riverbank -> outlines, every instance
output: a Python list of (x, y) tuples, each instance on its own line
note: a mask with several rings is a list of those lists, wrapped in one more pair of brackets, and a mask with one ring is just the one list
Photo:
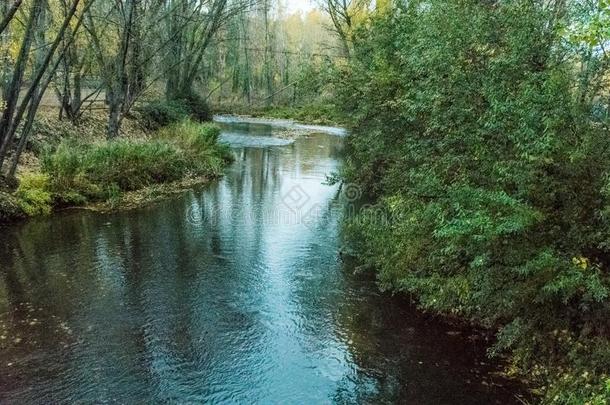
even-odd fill
[(36, 122), (35, 131), (22, 158), (14, 181), (4, 181), (0, 188), (0, 223), (16, 221), (29, 217), (48, 214), (56, 210), (75, 208), (108, 211), (138, 207), (219, 177), (232, 156), (227, 147), (218, 143), (220, 129), (213, 124), (195, 122), (183, 117), (177, 122), (167, 121), (166, 125), (152, 130), (150, 120), (140, 114), (135, 114), (124, 120), (120, 139), (109, 141), (105, 139), (105, 116), (102, 112), (89, 114), (77, 125), (55, 118), (56, 110), (51, 109), (42, 112)]
[(268, 126), (271, 137), (287, 141), (290, 144), (300, 137), (318, 133), (324, 133), (337, 136), (347, 136), (347, 130), (339, 126), (324, 125), (316, 124), (314, 125), (302, 123), (293, 119), (287, 119), (264, 116), (256, 116), (245, 114), (220, 114), (214, 116), (214, 121), (219, 123), (230, 124), (261, 125)]
[(273, 106), (263, 107), (227, 104), (214, 107), (214, 113), (220, 115), (227, 115), (244, 116), (268, 120), (272, 119), (281, 120), (291, 120), (297, 123), (312, 125), (343, 126), (346, 124), (344, 117), (337, 113), (336, 107), (331, 104), (315, 104), (296, 107), (286, 106)]

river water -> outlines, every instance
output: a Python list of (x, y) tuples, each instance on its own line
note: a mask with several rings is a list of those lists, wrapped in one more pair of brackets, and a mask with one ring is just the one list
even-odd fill
[(185, 193), (143, 209), (104, 215), (87, 212), (67, 212), (0, 229), (0, 402), (5, 403), (250, 403), (275, 404), (376, 403), (449, 404), (518, 403), (519, 386), (497, 375), (501, 367), (485, 358), (486, 342), (468, 330), (452, 327), (414, 310), (401, 299), (380, 293), (371, 279), (358, 274), (341, 260), (341, 222), (347, 202), (338, 186), (324, 185), (325, 176), (340, 168), (343, 145), (341, 130), (320, 128), (292, 143), (269, 137), (274, 126), (222, 120), (223, 140), (231, 144), (237, 159), (221, 180), (203, 189)]

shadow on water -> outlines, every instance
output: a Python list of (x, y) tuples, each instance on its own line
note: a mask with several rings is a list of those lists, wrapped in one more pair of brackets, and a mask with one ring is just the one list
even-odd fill
[(484, 344), (465, 330), (455, 330), (417, 312), (400, 300), (379, 293), (373, 281), (355, 276), (338, 258), (342, 204), (336, 186), (323, 185), (324, 177), (339, 168), (342, 149), (342, 137), (314, 133), (288, 146), (274, 147), (265, 125), (223, 123), (225, 132), (268, 139), (271, 144), (233, 148), (237, 160), (220, 182), (140, 210), (104, 215), (82, 212), (64, 213), (0, 230), (0, 401), (13, 403), (86, 402), (100, 401), (139, 402), (278, 403), (514, 403), (520, 387), (495, 375), (499, 367), (486, 361)]

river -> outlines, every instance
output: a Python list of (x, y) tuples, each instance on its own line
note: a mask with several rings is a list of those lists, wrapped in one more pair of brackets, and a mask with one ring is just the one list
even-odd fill
[(75, 210), (0, 229), (0, 403), (228, 403), (297, 404), (352, 403), (470, 404), (517, 403), (521, 386), (500, 376), (501, 367), (485, 357), (487, 342), (468, 329), (453, 327), (415, 310), (402, 299), (379, 292), (372, 278), (354, 274), (354, 269), (341, 261), (341, 222), (347, 202), (338, 186), (324, 185), (326, 176), (340, 167), (344, 139), (340, 130), (320, 128), (293, 143), (268, 136), (273, 129), (270, 124), (238, 122), (223, 118), (223, 140), (231, 144), (237, 159), (222, 179), (202, 189), (187, 192), (144, 208), (109, 215)]

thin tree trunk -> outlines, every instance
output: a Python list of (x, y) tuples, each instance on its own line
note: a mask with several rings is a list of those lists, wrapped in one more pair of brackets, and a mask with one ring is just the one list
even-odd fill
[[(33, 80), (25, 95), (21, 104), (10, 124), (8, 128), (7, 137), (2, 145), (4, 149), (0, 151), (0, 169), (1, 171), (8, 148), (8, 146), (13, 140), (18, 127), (31, 101), (35, 110), (37, 110), (41, 99), (33, 103), (36, 92), (40, 90), (40, 99), (41, 98), (49, 84), (60, 63), (60, 59), (54, 64), (48, 76), (41, 89), (39, 89), (40, 84), (43, 77), (48, 70), (51, 60), (61, 41), (77, 9), (80, 0), (75, 0), (69, 14), (65, 18), (62, 26), (54, 42), (41, 63), (41, 68), (37, 71)], [(78, 31), (82, 22), (82, 17), (78, 22), (73, 30), (74, 33)], [(85, 7), (85, 10), (96, 0), (90, 0)]]
[(12, 79), (7, 92), (6, 105), (0, 121), (0, 171), (1, 171), (7, 150), (11, 140), (10, 132), (14, 123), (13, 119), (17, 105), (29, 54), (34, 38), (39, 15), (42, 9), (43, 0), (36, 0), (32, 6), (23, 40), (15, 66)]
[(264, 5), (265, 44), (264, 60), (265, 70), (265, 76), (267, 91), (266, 103), (268, 106), (274, 104), (273, 79), (272, 74), (270, 57), (271, 49), (271, 45), (269, 23), (269, 5), (268, 0), (265, 0)]
[(14, 177), (16, 172), (19, 161), (27, 143), (27, 140), (32, 129), (36, 113), (40, 102), (42, 97), (42, 94), (37, 95), (32, 99), (24, 125), (22, 131), (17, 148), (13, 157), (11, 165), (9, 169), (8, 176), (10, 178)]
[(121, 108), (120, 96), (115, 93), (115, 91), (110, 91), (107, 97), (109, 113), (107, 128), (107, 136), (108, 140), (116, 139), (119, 135)]
[[(13, 18), (21, 5), (23, 1), (21, 0), (15, 0), (11, 7), (6, 10), (6, 13), (3, 13), (3, 17), (1, 21), (0, 22), (0, 33), (1, 35)], [(9, 1), (7, 0), (2, 0), (5, 1)]]
[[(25, 147), (28, 135), (31, 130), (37, 110), (46, 88), (44, 89), (36, 89), (33, 93), (26, 119), (19, 143), (14, 155), (12, 163), (8, 173), (9, 177), (14, 177), (20, 157)], [(45, 34), (47, 21), (46, 17), (48, 5), (47, 0), (43, 0), (44, 2), (38, 17), (37, 28), (35, 36), (34, 70), (37, 71), (43, 68), (45, 56), (45, 51), (44, 47), (46, 42)]]

